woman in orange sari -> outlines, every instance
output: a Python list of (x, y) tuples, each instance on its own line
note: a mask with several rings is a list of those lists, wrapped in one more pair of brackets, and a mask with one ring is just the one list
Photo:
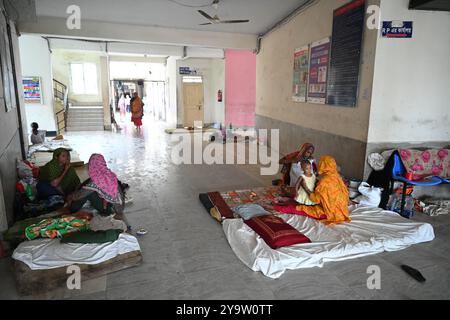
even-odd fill
[(132, 115), (131, 116), (131, 120), (135, 125), (138, 130), (139, 130), (142, 125), (142, 118), (144, 113), (144, 109), (143, 108), (144, 104), (139, 96), (137, 92), (133, 93), (133, 97), (130, 102), (131, 106), (131, 111)]
[(310, 201), (317, 203), (317, 205), (311, 206), (293, 204), (286, 206), (274, 206), (273, 209), (279, 212), (289, 214), (304, 215), (321, 221), (327, 224), (337, 224), (351, 221), (349, 217), (348, 205), (349, 197), (348, 190), (338, 172), (336, 162), (334, 158), (330, 156), (323, 156), (320, 160), (318, 170), (320, 175), (318, 184), (313, 192), (304, 187), (305, 191), (309, 194)]

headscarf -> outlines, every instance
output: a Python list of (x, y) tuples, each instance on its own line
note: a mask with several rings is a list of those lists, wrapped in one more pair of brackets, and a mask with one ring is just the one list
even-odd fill
[(330, 156), (323, 156), (320, 160), (318, 168), (320, 176), (320, 179), (314, 191), (310, 196), (311, 200), (319, 205), (310, 207), (301, 205), (297, 207), (297, 210), (306, 212), (309, 215), (313, 217), (319, 218), (325, 214), (327, 218), (322, 222), (329, 223), (336, 223), (349, 222), (348, 201), (349, 197), (348, 190), (337, 170), (337, 165), (335, 159)]
[[(290, 180), (290, 173), (293, 163), (301, 162), (303, 160), (309, 160), (313, 159), (312, 154), (309, 158), (305, 158), (305, 154), (311, 147), (314, 153), (315, 148), (313, 144), (309, 143), (304, 143), (301, 147), (299, 151), (294, 152), (280, 159), (280, 164), (283, 164), (281, 171), (283, 175), (283, 183), (286, 185), (290, 185), (291, 181)], [(317, 170), (315, 162), (313, 162), (312, 165), (313, 171), (316, 172)]]
[(119, 190), (118, 180), (116, 175), (108, 168), (105, 160), (102, 154), (93, 154), (90, 158), (88, 165), (88, 171), (91, 181), (85, 186), (82, 188), (89, 190), (97, 192), (100, 197), (106, 201), (115, 204), (122, 204), (123, 201)]
[(313, 144), (309, 143), (304, 143), (301, 147), (299, 151), (294, 152), (284, 157), (280, 160), (280, 163), (284, 162), (285, 163), (289, 164), (296, 163), (302, 160), (309, 160), (312, 158), (312, 154), (309, 158), (305, 158), (305, 154), (311, 147), (313, 150), (313, 154), (315, 149), (315, 148)]
[[(41, 181), (50, 183), (54, 180), (61, 176), (64, 170), (61, 166), (59, 162), (58, 157), (64, 152), (68, 152), (70, 157), (70, 152), (63, 148), (57, 148), (53, 153), (53, 159), (40, 169), (39, 181)], [(80, 184), (80, 180), (75, 170), (71, 167), (67, 172), (60, 184), (61, 189), (66, 195), (76, 190)]]
[(337, 164), (334, 158), (330, 156), (322, 156), (320, 160), (318, 168), (319, 173), (321, 176), (326, 175), (330, 176), (335, 175), (339, 176), (337, 169)]
[(312, 155), (308, 158), (305, 157), (305, 153), (311, 148), (313, 149), (312, 153), (314, 153), (315, 149), (314, 145), (310, 143), (304, 143), (301, 147), (298, 154), (302, 161), (303, 160), (308, 160), (313, 157), (312, 156)]

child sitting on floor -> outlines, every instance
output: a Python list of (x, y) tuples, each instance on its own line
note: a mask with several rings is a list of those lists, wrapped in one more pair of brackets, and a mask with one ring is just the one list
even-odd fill
[(303, 171), (303, 173), (299, 178), (296, 184), (296, 188), (297, 192), (295, 199), (297, 203), (305, 205), (317, 205), (309, 199), (309, 195), (306, 190), (310, 193), (314, 192), (315, 187), (317, 179), (315, 175), (312, 171), (312, 166), (309, 160), (305, 160), (301, 162), (301, 166)]
[(275, 199), (274, 204), (283, 206), (284, 205), (297, 205), (301, 204), (306, 205), (316, 205), (316, 203), (312, 202), (309, 197), (308, 193), (305, 191), (307, 190), (311, 193), (314, 191), (317, 179), (312, 170), (312, 166), (309, 160), (305, 160), (301, 162), (301, 167), (303, 172), (298, 179), (295, 186), (296, 193), (294, 197), (279, 197)]
[(31, 137), (31, 141), (33, 145), (39, 144), (43, 144), (45, 141), (46, 131), (40, 130), (39, 131), (39, 127), (38, 123), (34, 122), (31, 124), (32, 132)]

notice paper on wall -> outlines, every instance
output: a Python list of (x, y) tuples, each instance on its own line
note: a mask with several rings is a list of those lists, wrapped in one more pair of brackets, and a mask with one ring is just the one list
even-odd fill
[(293, 102), (306, 102), (307, 96), (308, 71), (309, 65), (309, 46), (303, 46), (303, 47), (296, 49), (294, 53), (294, 63), (293, 86)]
[(308, 94), (308, 102), (313, 103), (322, 104), (326, 104), (327, 90), (328, 68), (329, 63), (330, 49), (330, 38), (326, 38), (319, 41), (315, 42), (311, 44), (311, 51), (310, 60)]
[(24, 99), (26, 103), (42, 103), (42, 94), (40, 77), (23, 77), (23, 81)]

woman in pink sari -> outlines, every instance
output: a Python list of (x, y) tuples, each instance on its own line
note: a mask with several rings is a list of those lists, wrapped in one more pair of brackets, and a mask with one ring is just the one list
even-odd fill
[(122, 215), (125, 203), (125, 196), (123, 188), (115, 173), (108, 168), (103, 155), (99, 154), (93, 154), (90, 158), (88, 166), (89, 179), (82, 184), (80, 189), (75, 193), (73, 194), (68, 206), (71, 212), (79, 211), (88, 200), (90, 201), (91, 205), (103, 215), (117, 214)]

